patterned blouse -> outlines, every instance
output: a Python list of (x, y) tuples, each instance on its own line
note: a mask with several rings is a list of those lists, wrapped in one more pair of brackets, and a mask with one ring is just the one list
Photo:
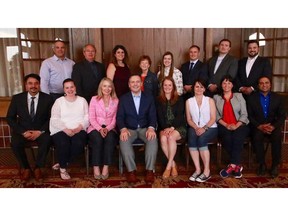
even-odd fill
[[(175, 83), (178, 95), (181, 96), (183, 93), (183, 83), (182, 72), (178, 69), (174, 67), (173, 78), (173, 79)], [(170, 68), (165, 68), (164, 73), (165, 77), (169, 75), (169, 72)], [(160, 74), (160, 70), (157, 74), (157, 76), (158, 78)]]

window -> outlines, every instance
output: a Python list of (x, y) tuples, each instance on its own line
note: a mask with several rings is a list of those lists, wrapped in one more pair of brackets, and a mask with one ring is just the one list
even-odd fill
[[(68, 29), (60, 28), (23, 28), (15, 29), (9, 28), (11, 29), (0, 29), (0, 63), (1, 61), (0, 70), (0, 97), (8, 97), (21, 92), (24, 90), (23, 81), (24, 76), (30, 73), (39, 73), (40, 67), (43, 60), (53, 55), (52, 46), (55, 40), (59, 39), (65, 42), (68, 48), (69, 40), (69, 36)], [(70, 57), (69, 49), (67, 49), (66, 57)]]
[[(267, 28), (263, 28), (255, 29), (244, 29), (244, 42), (246, 42), (250, 39), (255, 39), (259, 41), (260, 47), (260, 56), (264, 56), (269, 58), (272, 65), (273, 71), (272, 84), (272, 90), (278, 92), (288, 92), (288, 29)], [(242, 47), (246, 49), (246, 45)]]

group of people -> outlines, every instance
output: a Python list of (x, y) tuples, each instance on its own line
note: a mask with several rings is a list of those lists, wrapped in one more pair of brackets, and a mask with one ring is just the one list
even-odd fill
[[(56, 147), (58, 162), (52, 168), (59, 170), (61, 178), (66, 180), (71, 178), (67, 170), (68, 165), (82, 153), (87, 142), (91, 150), (91, 163), (95, 180), (107, 179), (109, 175), (109, 167), (112, 163), (115, 146), (118, 142), (122, 156), (127, 169), (127, 182), (132, 183), (137, 182), (137, 171), (133, 142), (138, 139), (145, 143), (146, 182), (150, 184), (154, 182), (155, 165), (158, 151), (158, 137), (162, 151), (168, 160), (162, 178), (178, 177), (177, 165), (174, 159), (177, 149), (177, 140), (187, 139), (190, 154), (196, 169), (188, 180), (204, 182), (211, 178), (210, 167), (210, 154), (207, 143), (218, 137), (230, 156), (230, 164), (219, 172), (223, 178), (230, 176), (242, 178), (241, 153), (245, 139), (250, 134), (259, 165), (257, 175), (264, 175), (267, 169), (264, 152), (264, 137), (271, 138), (272, 154), (271, 176), (275, 177), (279, 174), (277, 167), (280, 161), (281, 149), (281, 128), (286, 117), (281, 97), (271, 91), (271, 83), (272, 69), (268, 59), (259, 56), (259, 45), (257, 41), (249, 41), (247, 47), (249, 57), (238, 60), (229, 54), (231, 43), (227, 38), (219, 41), (219, 52), (205, 63), (199, 61), (200, 49), (197, 45), (192, 45), (189, 49), (190, 60), (182, 65), (180, 70), (175, 67), (172, 52), (165, 52), (162, 58), (160, 71), (156, 74), (150, 71), (151, 59), (147, 54), (139, 58), (139, 72), (131, 73), (128, 63), (128, 52), (124, 46), (116, 45), (112, 51), (112, 61), (106, 69), (102, 63), (95, 61), (96, 47), (90, 43), (83, 47), (84, 60), (76, 64), (65, 56), (65, 44), (61, 41), (56, 41), (53, 48), (54, 56), (43, 61), (40, 70), (40, 75), (30, 74), (24, 77), (26, 91), (13, 97), (7, 115), (7, 120), (12, 129), (12, 149), (21, 166), (21, 179), (26, 181), (31, 177), (32, 171), (25, 153), (24, 142), (37, 141), (39, 148), (34, 175), (37, 180), (43, 178), (41, 170), (45, 164), (45, 160), (51, 140)], [(202, 171), (200, 157), (204, 167)]]

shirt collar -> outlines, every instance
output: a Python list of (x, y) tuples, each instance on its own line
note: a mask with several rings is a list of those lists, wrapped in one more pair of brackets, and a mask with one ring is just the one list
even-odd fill
[(271, 91), (269, 92), (268, 93), (266, 96), (261, 92), (259, 92), (261, 97), (270, 97), (271, 93)]
[(251, 58), (252, 57), (248, 57), (248, 60), (252, 61), (250, 60), (256, 60), (256, 59), (259, 55), (259, 54), (255, 56)]
[(194, 65), (197, 63), (198, 59), (194, 60), (193, 61), (191, 60), (190, 59), (190, 64), (193, 63), (194, 63)]
[[(53, 58), (54, 60), (59, 61), (57, 60), (61, 60), (63, 59), (58, 58), (54, 53)], [(67, 59), (66, 55), (63, 60), (64, 62), (64, 60), (68, 60)]]
[(38, 99), (39, 97), (39, 92), (34, 96), (30, 95), (29, 91), (27, 95), (28, 99), (31, 99), (31, 97), (35, 97), (35, 99)]
[(141, 98), (141, 90), (139, 95), (135, 95), (135, 94), (131, 92), (133, 98)]

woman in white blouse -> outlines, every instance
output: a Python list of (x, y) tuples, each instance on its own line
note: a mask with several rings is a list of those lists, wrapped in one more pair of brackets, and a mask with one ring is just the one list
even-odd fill
[[(195, 166), (195, 171), (189, 179), (190, 181), (204, 182), (211, 178), (210, 167), (210, 153), (208, 147), (208, 142), (212, 140), (217, 137), (216, 110), (215, 103), (213, 99), (204, 95), (206, 83), (202, 79), (197, 79), (193, 85), (194, 87), (194, 97), (189, 98), (186, 102), (186, 115), (188, 126), (188, 143), (189, 151)], [(201, 157), (204, 167), (203, 172), (201, 170), (200, 161)]]
[(157, 78), (158, 76), (159, 83), (162, 83), (163, 79), (168, 76), (172, 78), (174, 78), (173, 79), (175, 83), (178, 95), (181, 96), (183, 93), (183, 83), (182, 72), (174, 66), (174, 62), (173, 55), (171, 52), (167, 51), (168, 52), (165, 52), (162, 58), (161, 67), (160, 71), (157, 74)]
[(53, 106), (51, 111), (50, 128), (51, 135), (57, 149), (57, 155), (59, 164), (53, 166), (54, 169), (60, 168), (60, 174), (61, 178), (65, 180), (70, 179), (70, 176), (66, 169), (68, 164), (74, 159), (78, 156), (83, 153), (85, 144), (87, 143), (87, 135), (86, 130), (89, 124), (88, 115), (88, 104), (84, 98), (76, 95), (76, 88), (75, 84), (73, 80), (69, 78), (63, 81), (64, 95), (56, 100)]

